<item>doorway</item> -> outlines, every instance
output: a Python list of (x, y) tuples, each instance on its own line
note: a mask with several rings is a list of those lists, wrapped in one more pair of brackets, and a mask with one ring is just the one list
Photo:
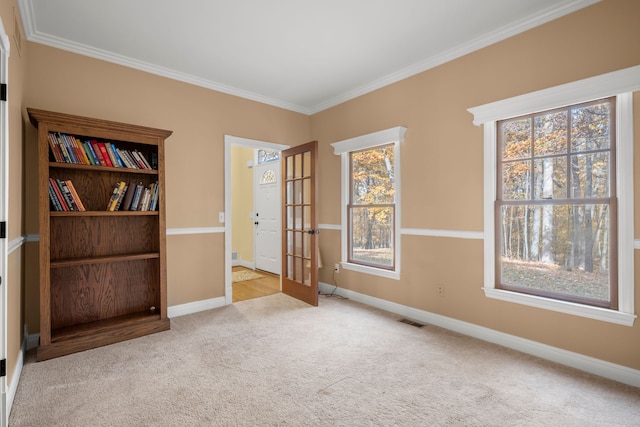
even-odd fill
[[(270, 171), (273, 175), (265, 174), (269, 168), (259, 168), (264, 174), (254, 179), (254, 175), (258, 175), (254, 169), (259, 162), (257, 152), (261, 150), (261, 155), (266, 156), (290, 148), (284, 145), (225, 135), (225, 278), (225, 304), (231, 304), (239, 299), (234, 297), (234, 271), (247, 271), (257, 273), (260, 277), (242, 281), (238, 288), (244, 288), (238, 294), (247, 295), (247, 288), (256, 287), (255, 296), (259, 296), (266, 280), (272, 287), (277, 279), (278, 292), (281, 288), (280, 270), (273, 261), (270, 248), (266, 250), (264, 240), (261, 249), (257, 249), (256, 240), (257, 233), (262, 233), (268, 243), (269, 229), (274, 227), (274, 215), (279, 212), (279, 204), (281, 188), (279, 172)], [(248, 195), (237, 186), (247, 175), (251, 176), (251, 193), (257, 181), (262, 178), (266, 187), (271, 188), (265, 200), (276, 199), (274, 209), (262, 210), (264, 214), (256, 210), (255, 195)], [(256, 250), (260, 250), (263, 258), (259, 263)], [(279, 230), (277, 240), (277, 250), (280, 251)], [(259, 224), (264, 216), (266, 224)], [(265, 268), (264, 272), (255, 268), (259, 267)], [(276, 221), (280, 221), (278, 213)], [(249, 295), (253, 294), (249, 288)], [(270, 182), (274, 178), (276, 182)], [(250, 252), (251, 256), (246, 255)]]

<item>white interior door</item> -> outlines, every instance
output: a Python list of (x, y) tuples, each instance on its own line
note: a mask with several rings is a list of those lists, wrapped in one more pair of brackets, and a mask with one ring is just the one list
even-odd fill
[[(0, 103), (0, 222), (3, 226), (0, 238), (0, 352), (0, 358), (6, 365), (7, 329), (6, 313), (7, 283), (7, 266), (8, 248), (6, 227), (8, 214), (8, 142), (8, 107), (7, 102), (8, 96), (7, 92), (8, 74), (9, 40), (0, 19), (0, 81), (3, 85), (3, 99)], [(7, 391), (6, 376), (1, 376), (0, 381), (0, 427), (8, 425)]]
[(280, 160), (275, 160), (259, 164), (257, 155), (254, 170), (254, 193), (255, 197), (254, 216), (254, 228), (255, 268), (279, 275), (281, 272), (281, 218), (280, 197), (281, 187)]

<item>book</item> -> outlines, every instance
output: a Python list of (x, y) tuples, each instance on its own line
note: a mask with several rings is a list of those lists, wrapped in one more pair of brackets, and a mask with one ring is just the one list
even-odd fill
[(83, 141), (82, 144), (83, 148), (86, 153), (90, 165), (99, 165), (99, 163), (96, 163), (97, 159), (93, 156), (91, 146), (88, 141)]
[(128, 184), (125, 183), (125, 184), (121, 191), (120, 192), (116, 205), (114, 210), (116, 211), (120, 210), (120, 208), (122, 204), (126, 193), (128, 189)]
[(137, 186), (132, 183), (130, 183), (127, 187), (126, 193), (124, 197), (123, 201), (121, 205), (121, 210), (130, 210), (131, 205), (135, 191), (136, 187)]
[(139, 169), (146, 169), (146, 167), (139, 155), (139, 152), (135, 150), (134, 149), (131, 153)]
[(125, 181), (121, 181), (121, 182), (116, 183), (106, 209), (108, 211), (114, 211), (118, 201), (119, 197), (120, 197), (126, 183)]
[(64, 134), (58, 133), (57, 135), (61, 146), (64, 148), (67, 154), (69, 159), (68, 163), (76, 163), (75, 155), (69, 143)]
[(53, 210), (58, 211), (62, 211), (65, 209), (63, 209), (59, 199), (58, 198), (52, 184), (51, 179), (49, 182), (49, 195), (53, 208)]
[(97, 144), (104, 160), (106, 166), (112, 167), (113, 165), (104, 143), (102, 142), (98, 142)]
[(84, 148), (84, 146), (81, 140), (73, 136), (71, 136), (72, 141), (73, 141), (77, 148), (79, 154), (81, 158), (83, 164), (90, 165), (91, 163), (87, 154)]
[(64, 182), (70, 191), (73, 198), (77, 206), (79, 211), (87, 211), (82, 203), (80, 198), (71, 180), (66, 180)]
[(91, 140), (90, 142), (94, 151), (94, 152), (98, 159), (99, 163), (102, 167), (107, 165), (104, 159), (101, 151), (97, 141), (95, 140)]
[(140, 167), (137, 163), (137, 161), (133, 158), (132, 153), (126, 150), (123, 150), (122, 154), (123, 154), (128, 161), (130, 165), (130, 168), (135, 169), (140, 169)]
[(118, 163), (110, 143), (106, 142), (104, 145), (110, 160), (113, 167), (118, 167)]
[(141, 181), (138, 185), (137, 183), (130, 208), (131, 211), (135, 211), (138, 210), (139, 204), (144, 188), (144, 186), (142, 182)]
[(148, 211), (149, 207), (150, 196), (150, 192), (149, 188), (144, 188), (142, 194), (138, 210), (143, 211)]
[(54, 191), (63, 211), (68, 211), (70, 210), (63, 195), (57, 182), (54, 178), (49, 178), (49, 181)]
[(115, 159), (118, 166), (124, 168), (125, 166), (121, 158), (120, 157), (117, 149), (113, 143), (108, 143), (108, 144), (111, 148)]
[(65, 163), (74, 163), (71, 159), (70, 155), (64, 142), (59, 133), (57, 133), (53, 136), (55, 137), (63, 157)]
[(150, 187), (151, 193), (151, 199), (149, 205), (149, 209), (150, 211), (154, 211), (156, 210), (158, 195), (158, 182), (157, 181), (153, 183), (152, 183)]
[(62, 134), (63, 137), (70, 148), (74, 158), (76, 164), (82, 164), (84, 163), (84, 159), (83, 159), (81, 154), (78, 149), (76, 142), (75, 144), (75, 139), (72, 135)]
[(84, 142), (86, 148), (89, 155), (93, 160), (93, 164), (97, 166), (101, 165), (100, 164), (99, 160), (95, 152), (92, 143), (91, 145), (91, 141), (88, 140)]
[(145, 169), (151, 169), (151, 166), (142, 152), (136, 150), (136, 151), (139, 156), (145, 167)]
[(69, 207), (69, 211), (78, 211), (78, 207), (73, 198), (70, 191), (66, 185), (65, 182), (59, 179), (56, 179), (56, 181), (66, 202), (68, 207)]
[(63, 157), (54, 134), (50, 133), (48, 133), (48, 139), (51, 150), (56, 162), (64, 162), (64, 157)]

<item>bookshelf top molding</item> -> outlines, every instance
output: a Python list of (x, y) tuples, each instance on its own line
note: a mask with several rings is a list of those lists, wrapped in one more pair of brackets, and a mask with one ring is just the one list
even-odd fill
[(50, 130), (54, 130), (58, 127), (63, 128), (75, 128), (75, 132), (82, 133), (82, 128), (90, 128), (93, 135), (102, 131), (106, 133), (129, 135), (125, 140), (129, 140), (133, 136), (138, 136), (148, 138), (158, 138), (163, 140), (172, 135), (173, 131), (142, 126), (100, 119), (30, 108), (26, 108), (31, 122), (37, 129), (40, 123), (47, 123)]

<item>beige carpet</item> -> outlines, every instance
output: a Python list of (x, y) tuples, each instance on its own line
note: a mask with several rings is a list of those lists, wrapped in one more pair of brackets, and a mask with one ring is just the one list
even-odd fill
[(205, 312), (174, 318), (170, 331), (35, 364), (32, 351), (28, 354), (10, 418), (10, 426), (433, 426), (636, 426), (640, 424), (640, 390), (430, 326), (416, 327), (398, 321), (398, 317), (346, 300), (322, 297), (316, 309), (280, 293)]
[(264, 275), (248, 270), (239, 270), (241, 271), (236, 271), (232, 272), (232, 281), (233, 283), (243, 281), (252, 280), (264, 277)]

